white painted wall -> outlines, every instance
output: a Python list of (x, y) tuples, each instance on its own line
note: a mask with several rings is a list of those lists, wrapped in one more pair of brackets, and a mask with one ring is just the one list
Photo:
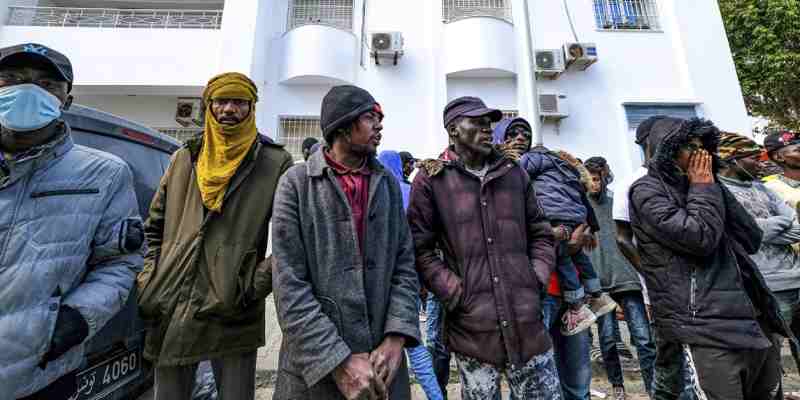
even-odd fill
[(149, 127), (154, 128), (179, 127), (175, 119), (177, 97), (163, 96), (143, 96), (84, 95), (75, 97), (76, 103), (121, 116)]
[[(258, 123), (262, 131), (276, 135), (280, 116), (319, 116), (321, 100), (331, 84), (289, 85), (280, 82), (294, 71), (326, 71), (332, 67), (327, 60), (334, 54), (336, 70), (354, 71), (351, 78), (341, 73), (331, 75), (370, 90), (386, 111), (383, 148), (409, 150), (419, 157), (435, 157), (448, 142), (442, 127), (442, 109), (448, 100), (461, 95), (479, 95), (492, 107), (520, 110), (523, 115), (530, 114), (533, 96), (522, 7), (528, 5), (532, 18), (532, 38), (536, 48), (557, 48), (574, 39), (561, 0), (512, 0), (515, 25), (479, 17), (445, 25), (439, 0), (355, 0), (353, 32), (335, 32), (326, 36), (322, 29), (309, 28), (323, 35), (285, 49), (287, 0), (239, 0), (226, 2), (221, 31), (184, 30), (180, 31), (9, 27), (0, 28), (0, 44), (34, 40), (62, 49), (75, 61), (78, 84), (95, 88), (99, 85), (158, 87), (202, 86), (215, 73), (234, 69), (250, 74), (259, 86)], [(595, 30), (592, 0), (568, 0), (579, 40), (597, 43), (600, 61), (586, 71), (569, 71), (556, 80), (538, 80), (535, 85), (541, 91), (560, 91), (569, 97), (571, 115), (558, 126), (549, 122), (542, 127), (546, 146), (566, 149), (583, 158), (596, 155), (605, 155), (620, 178), (639, 164), (638, 153), (624, 115), (624, 103), (699, 104), (701, 114), (714, 120), (722, 129), (748, 133), (750, 128), (716, 1), (659, 0), (660, 32), (602, 31)], [(405, 55), (397, 66), (375, 66), (371, 60), (360, 66), (361, 18), (362, 1), (368, 1), (367, 31), (402, 31), (405, 38)], [(100, 97), (96, 105), (149, 124), (171, 121), (174, 106), (163, 99), (148, 101)], [(493, 68), (517, 72), (505, 78), (446, 77), (458, 64), (473, 68)], [(338, 40), (343, 34), (355, 39), (355, 55), (350, 53), (352, 41)], [(338, 45), (349, 47), (346, 57), (340, 55)]]
[(221, 35), (219, 30), (161, 29), (66, 28), (52, 27), (5, 26), (0, 29), (0, 46), (4, 47), (21, 43), (34, 42), (49, 46), (67, 55), (73, 63), (76, 85), (132, 85), (155, 86), (202, 86), (217, 69)]

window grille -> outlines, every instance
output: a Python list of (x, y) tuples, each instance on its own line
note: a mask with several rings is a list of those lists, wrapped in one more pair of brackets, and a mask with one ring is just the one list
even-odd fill
[[(502, 120), (515, 118), (519, 116), (519, 114), (518, 110), (501, 110), (502, 114)], [(493, 130), (499, 123), (499, 120), (497, 123), (493, 123), (492, 126)]]
[(280, 136), (278, 142), (285, 144), (285, 148), (292, 156), (295, 161), (299, 161), (303, 160), (302, 147), (302, 142), (308, 137), (312, 137), (317, 138), (322, 144), (324, 141), (320, 125), (320, 119), (317, 117), (282, 117), (280, 120)]
[(164, 134), (172, 137), (180, 142), (184, 142), (189, 139), (203, 132), (203, 128), (198, 127), (196, 128), (157, 128), (155, 129)]
[(596, 23), (598, 29), (612, 30), (656, 30), (660, 29), (658, 17), (658, 8), (656, 0), (594, 0), (594, 11)]
[(164, 29), (220, 29), (223, 10), (170, 10), (136, 9), (82, 8), (40, 7), (33, 7), (9, 6), (8, 25), (66, 27), (123, 28)]
[(325, 25), (348, 31), (353, 31), (353, 0), (289, 0), (289, 6), (287, 26), (287, 31), (306, 25)]
[(443, 0), (443, 19), (445, 23), (453, 22), (461, 19), (473, 17), (496, 17), (507, 21), (513, 24), (510, 0)]

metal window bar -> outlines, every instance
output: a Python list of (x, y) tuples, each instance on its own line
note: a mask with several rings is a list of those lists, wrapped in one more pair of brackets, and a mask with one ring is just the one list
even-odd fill
[(353, 31), (353, 0), (289, 0), (289, 7), (287, 25), (287, 31), (306, 25), (324, 25), (348, 31)]
[(180, 142), (184, 142), (189, 139), (203, 132), (203, 128), (190, 128), (170, 127), (168, 128), (157, 128), (155, 129), (164, 134), (172, 137)]
[(473, 17), (493, 17), (505, 20), (513, 24), (510, 0), (442, 0), (443, 12), (443, 19), (445, 23), (453, 22), (462, 19)]
[(77, 27), (114, 28), (173, 29), (220, 29), (223, 10), (176, 10), (130, 9), (84, 8), (44, 7), (27, 7), (11, 6), (7, 24), (21, 26)]
[[(502, 120), (515, 118), (519, 116), (519, 114), (518, 110), (501, 110), (502, 114)], [(497, 123), (493, 123), (492, 125), (492, 129), (493, 129), (499, 124), (499, 120)]]
[(302, 142), (308, 137), (312, 137), (317, 138), (320, 142), (324, 143), (324, 141), (320, 125), (320, 119), (317, 117), (282, 117), (280, 120), (280, 132), (278, 142), (285, 144), (285, 148), (292, 156), (295, 161), (303, 160), (302, 147)]
[(656, 0), (594, 0), (593, 4), (595, 16), (596, 25), (598, 29), (617, 30), (656, 30), (660, 29)]

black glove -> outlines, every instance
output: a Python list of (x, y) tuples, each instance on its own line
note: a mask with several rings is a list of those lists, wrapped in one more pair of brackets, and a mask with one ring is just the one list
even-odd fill
[(73, 348), (81, 343), (88, 337), (89, 331), (89, 325), (80, 313), (76, 310), (67, 306), (61, 306), (57, 318), (53, 335), (48, 352), (44, 355), (40, 367), (45, 368), (48, 362), (56, 360)]

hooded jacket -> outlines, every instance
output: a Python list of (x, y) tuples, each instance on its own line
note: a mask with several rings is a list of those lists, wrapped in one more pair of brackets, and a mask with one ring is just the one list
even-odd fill
[(403, 171), (403, 162), (398, 152), (390, 150), (380, 152), (378, 159), (385, 169), (390, 172), (392, 176), (396, 179), (400, 187), (402, 195), (404, 209), (408, 208), (411, 185), (406, 182)]
[(642, 271), (652, 301), (655, 324), (660, 336), (669, 342), (732, 349), (764, 349), (770, 346), (769, 332), (790, 336), (788, 329), (780, 315), (775, 298), (767, 288), (762, 275), (748, 255), (757, 252), (762, 240), (762, 232), (758, 225), (722, 184), (690, 184), (687, 177), (680, 172), (674, 160), (678, 149), (689, 140), (690, 135), (698, 135), (709, 153), (716, 154), (720, 132), (707, 121), (693, 119), (679, 124), (665, 136), (649, 166), (648, 175), (638, 180), (630, 190), (631, 220), (642, 262)]
[[(582, 181), (580, 172), (557, 154), (541, 147), (528, 151), (520, 157), (519, 163), (528, 174), (533, 182), (542, 209), (549, 220), (555, 223), (568, 223), (572, 225), (580, 225), (587, 221), (588, 214), (587, 203), (585, 195), (586, 190)], [(508, 130), (514, 122), (520, 122), (530, 126), (523, 118), (505, 119), (497, 124), (493, 132), (494, 144), (503, 145)]]

